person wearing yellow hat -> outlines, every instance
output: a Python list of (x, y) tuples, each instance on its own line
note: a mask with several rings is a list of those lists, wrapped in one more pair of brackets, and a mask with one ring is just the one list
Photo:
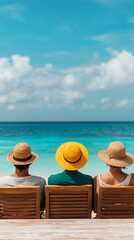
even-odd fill
[(48, 185), (79, 185), (92, 184), (92, 177), (89, 175), (84, 174), (78, 171), (80, 169), (87, 163), (88, 159), (88, 152), (85, 146), (79, 143), (75, 142), (66, 142), (59, 147), (56, 153), (56, 160), (59, 165), (64, 169), (66, 169), (64, 171), (58, 174), (51, 175), (48, 179)]

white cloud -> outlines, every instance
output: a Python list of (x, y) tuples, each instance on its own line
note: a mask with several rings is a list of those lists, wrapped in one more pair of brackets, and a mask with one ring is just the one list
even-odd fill
[(128, 107), (129, 102), (126, 98), (124, 99), (123, 99), (119, 102), (117, 103), (117, 107)]
[(53, 68), (53, 65), (49, 63), (45, 65), (46, 69), (47, 69), (49, 70)]
[(49, 102), (49, 97), (47, 96), (44, 97), (44, 102), (47, 103)]
[(89, 82), (88, 87), (89, 91), (93, 91), (109, 89), (117, 87), (121, 87), (126, 86), (132, 84), (134, 84), (134, 57), (131, 53), (124, 50), (120, 53), (119, 53), (109, 61), (106, 63), (102, 63), (98, 65), (95, 66), (93, 71), (92, 72), (93, 78), (94, 79)]
[(109, 98), (107, 96), (106, 98), (102, 98), (100, 101), (100, 103), (105, 104), (103, 103), (108, 103), (109, 102)]
[(67, 25), (69, 24), (65, 22), (61, 22), (57, 27), (56, 25), (56, 28), (62, 31), (69, 32), (71, 31), (71, 29), (69, 25)]
[(7, 100), (7, 96), (0, 96), (0, 103), (5, 103)]
[(71, 74), (69, 74), (65, 76), (63, 80), (65, 85), (65, 86), (69, 86), (69, 87), (74, 85), (76, 81), (73, 75)]
[(71, 104), (72, 104), (74, 100), (78, 100), (78, 99), (82, 98), (82, 96), (80, 92), (78, 91), (74, 91), (68, 90), (70, 91), (62, 91), (62, 95), (65, 97), (63, 98), (64, 100), (63, 99), (64, 103)]
[(90, 103), (89, 108), (93, 109), (97, 107), (93, 104), (91, 104)]
[(6, 14), (6, 16), (8, 16), (14, 19), (16, 19), (20, 21), (23, 21), (22, 14), (21, 16), (21, 11), (24, 10), (24, 6), (17, 4), (13, 4), (9, 5), (4, 5), (0, 6), (0, 9), (1, 13)]
[(9, 105), (7, 109), (10, 111), (14, 110), (15, 109), (15, 105)]
[(44, 56), (50, 58), (54, 58), (58, 56), (70, 56), (74, 54), (71, 52), (60, 50), (59, 51), (53, 52), (51, 52), (43, 54)]
[(130, 23), (134, 23), (134, 17), (132, 17), (128, 19), (129, 24)]
[(113, 34), (108, 33), (104, 34), (95, 36), (93, 36), (87, 39), (90, 39), (94, 41), (105, 42), (109, 41), (113, 38)]
[[(124, 51), (120, 52), (116, 51), (110, 49), (111, 59), (105, 63), (94, 64), (92, 65), (72, 68), (64, 69), (58, 69), (54, 68), (50, 62), (43, 67), (35, 67), (30, 64), (30, 58), (27, 56), (14, 55), (9, 58), (0, 58), (0, 105), (4, 105), (7, 109), (9, 105), (14, 105), (16, 109), (21, 107), (22, 108), (54, 108), (69, 107), (74, 105), (79, 107), (83, 105), (83, 108), (94, 108), (97, 106), (94, 104), (88, 104), (91, 93), (97, 91), (103, 91), (109, 89), (109, 90), (118, 88), (121, 91), (124, 86), (125, 88), (130, 85), (134, 85), (134, 57), (131, 52)], [(108, 97), (101, 97), (101, 104), (108, 103), (109, 99)], [(123, 103), (117, 104), (119, 106), (128, 104), (125, 100)], [(95, 94), (95, 99), (91, 99), (98, 101)]]

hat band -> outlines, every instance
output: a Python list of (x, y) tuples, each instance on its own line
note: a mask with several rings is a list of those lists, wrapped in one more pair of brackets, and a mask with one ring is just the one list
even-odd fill
[(16, 158), (13, 154), (13, 159), (17, 161), (21, 161), (19, 162), (24, 161), (26, 161), (31, 159), (32, 157), (32, 153), (29, 157), (21, 159), (22, 158)]
[(63, 156), (64, 158), (67, 162), (72, 163), (76, 163), (81, 159), (82, 155), (82, 154), (81, 152), (80, 158), (77, 160), (73, 162), (72, 162), (68, 160), (64, 157), (64, 153)]

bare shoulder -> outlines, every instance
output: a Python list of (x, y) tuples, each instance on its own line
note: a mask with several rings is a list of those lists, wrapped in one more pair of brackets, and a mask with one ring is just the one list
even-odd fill
[(98, 188), (99, 181), (98, 180), (98, 175), (94, 177), (93, 182), (95, 190), (97, 188)]
[(132, 172), (131, 177), (131, 179), (129, 185), (132, 186), (134, 185), (134, 174)]
[(93, 180), (94, 181), (94, 185), (96, 185), (97, 184), (98, 176), (95, 176)]

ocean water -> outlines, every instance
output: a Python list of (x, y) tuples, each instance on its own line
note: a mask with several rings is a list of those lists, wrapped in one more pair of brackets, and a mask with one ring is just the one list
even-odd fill
[[(134, 155), (134, 122), (103, 122), (99, 123), (93, 122), (87, 122), (73, 123), (68, 123), (0, 123), (0, 176), (12, 174), (14, 171), (14, 166), (7, 161), (7, 154), (12, 151), (15, 145), (19, 142), (24, 142), (28, 143), (31, 147), (32, 151), (39, 155), (39, 159), (34, 163), (30, 167), (30, 173), (44, 176), (60, 172), (63, 170), (57, 163), (55, 159), (55, 154), (57, 149), (62, 143), (70, 141), (74, 141), (79, 142), (83, 144), (87, 147), (89, 154), (89, 159), (87, 163), (81, 170), (83, 172), (94, 176), (95, 175), (108, 171), (108, 168), (105, 163), (100, 160), (98, 156), (98, 151), (102, 150), (107, 148), (110, 142), (114, 141), (118, 141), (122, 142), (125, 146), (127, 151)], [(134, 165), (128, 167), (125, 171), (129, 173), (134, 171)]]

